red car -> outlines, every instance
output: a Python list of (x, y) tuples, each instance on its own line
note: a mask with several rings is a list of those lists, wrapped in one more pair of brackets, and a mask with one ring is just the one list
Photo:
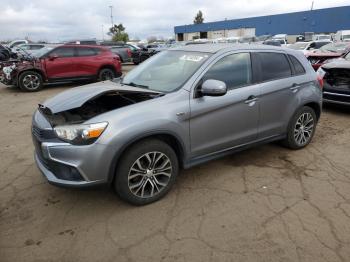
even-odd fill
[(350, 49), (350, 42), (338, 42), (336, 43), (331, 43), (323, 46), (318, 50), (313, 51), (315, 52), (310, 52), (306, 54), (305, 55), (312, 65), (315, 71), (317, 71), (319, 67), (328, 62), (328, 60), (338, 58), (344, 56)]
[(79, 81), (86, 80), (109, 80), (122, 75), (121, 64), (119, 56), (114, 54), (107, 48), (98, 46), (82, 45), (63, 45), (53, 48), (44, 48), (32, 57), (26, 59), (21, 61), (12, 62), (4, 66), (0, 72), (0, 80), (5, 84), (19, 86), (21, 90), (31, 92), (40, 90), (44, 83)]

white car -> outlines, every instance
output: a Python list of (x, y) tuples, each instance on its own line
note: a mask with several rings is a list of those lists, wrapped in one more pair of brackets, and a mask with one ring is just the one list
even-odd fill
[(311, 51), (311, 50), (315, 50), (320, 48), (325, 45), (331, 43), (331, 41), (327, 40), (324, 41), (322, 40), (318, 41), (302, 42), (297, 42), (293, 44), (288, 45), (287, 47), (291, 49), (302, 51), (305, 54)]

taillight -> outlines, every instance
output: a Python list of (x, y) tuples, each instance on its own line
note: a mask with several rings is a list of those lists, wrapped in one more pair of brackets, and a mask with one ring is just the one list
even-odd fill
[(130, 49), (125, 50), (127, 51), (128, 57), (131, 57), (132, 56), (131, 51)]
[(324, 77), (326, 73), (322, 68), (323, 67), (319, 67), (319, 68), (316, 72), (317, 76), (317, 80), (321, 89), (323, 88), (324, 84)]
[(319, 84), (321, 89), (323, 88), (324, 82), (324, 81), (322, 77), (318, 75), (317, 78)]

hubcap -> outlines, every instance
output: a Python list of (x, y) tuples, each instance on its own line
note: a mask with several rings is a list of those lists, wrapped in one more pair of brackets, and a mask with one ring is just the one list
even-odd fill
[(26, 75), (23, 79), (23, 84), (25, 88), (30, 89), (37, 89), (40, 85), (40, 80), (38, 76), (36, 75)]
[(148, 152), (140, 157), (134, 162), (129, 171), (128, 178), (128, 185), (130, 190), (135, 196), (143, 198), (149, 198), (154, 196), (161, 192), (168, 184), (172, 174), (172, 167), (170, 159), (163, 153), (159, 152)]
[(314, 119), (311, 113), (303, 113), (298, 119), (295, 126), (294, 131), (294, 138), (296, 143), (300, 146), (302, 146), (308, 143), (311, 138), (312, 132), (313, 134), (314, 124)]

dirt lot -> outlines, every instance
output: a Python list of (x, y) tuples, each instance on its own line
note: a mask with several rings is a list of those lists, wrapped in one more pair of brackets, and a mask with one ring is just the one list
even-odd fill
[(71, 86), (51, 87), (34, 94), (20, 92), (13, 88), (7, 88), (0, 85), (0, 118), (3, 126), (0, 130), (1, 157), (0, 166), (0, 261), (7, 261), (215, 261), (318, 261), (350, 261), (350, 109), (330, 107), (325, 109), (312, 144), (302, 151), (291, 151), (273, 144), (246, 151), (181, 172), (174, 189), (162, 200), (146, 207), (134, 207), (120, 201), (111, 190), (104, 188), (84, 190), (61, 189), (48, 184), (39, 172), (34, 163), (30, 131), (31, 116), (38, 103)]

